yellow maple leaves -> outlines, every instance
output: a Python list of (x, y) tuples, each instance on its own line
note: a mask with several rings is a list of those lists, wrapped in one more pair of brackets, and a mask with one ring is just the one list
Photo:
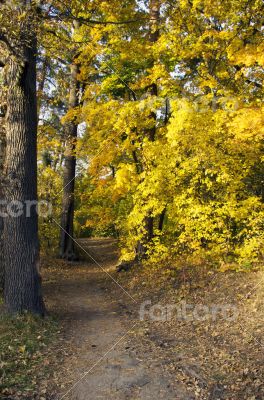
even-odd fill
[(237, 261), (256, 260), (263, 252), (263, 120), (263, 108), (261, 104), (263, 69), (263, 44), (261, 40), (261, 2), (242, 0), (180, 0), (174, 4), (161, 0), (162, 9), (157, 42), (149, 43), (149, 9), (132, 0), (123, 8), (121, 3), (100, 2), (99, 9), (106, 21), (131, 20), (137, 15), (136, 23), (82, 28), (75, 39), (82, 43), (78, 57), (80, 68), (80, 78), (85, 84), (82, 107), (68, 113), (64, 122), (76, 120), (84, 123), (86, 128), (77, 150), (80, 158), (86, 162), (85, 178), (80, 179), (81, 190), (86, 194), (77, 211), (78, 220), (86, 219), (86, 227), (104, 229), (103, 223), (119, 234), (122, 248), (122, 258), (127, 260), (135, 257), (135, 248), (146, 236), (146, 218), (153, 218), (153, 237), (146, 245), (148, 257), (153, 261), (183, 254), (188, 257), (223, 259), (231, 257)]

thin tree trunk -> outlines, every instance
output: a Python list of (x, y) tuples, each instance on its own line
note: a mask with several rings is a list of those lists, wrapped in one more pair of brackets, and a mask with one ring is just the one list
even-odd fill
[[(154, 219), (151, 215), (147, 215), (143, 223), (146, 232), (140, 244), (139, 242), (136, 249), (136, 259), (138, 260), (146, 258), (147, 254), (147, 244), (150, 243), (154, 236)], [(149, 9), (150, 20), (150, 24), (149, 41), (153, 44), (157, 42), (160, 34), (159, 30), (160, 12), (160, 0), (150, 0)], [(157, 116), (155, 112), (151, 112), (150, 117), (154, 120), (153, 125), (146, 133), (150, 141), (154, 143), (156, 136), (156, 122)], [(158, 88), (156, 83), (151, 84), (151, 96), (158, 96)], [(153, 59), (153, 67), (155, 63)]]
[(158, 228), (161, 232), (163, 229), (163, 228), (166, 212), (166, 208), (164, 208), (164, 209), (161, 214), (160, 213), (159, 220)]
[[(74, 193), (75, 187), (76, 165), (76, 151), (77, 129), (77, 124), (75, 120), (65, 123), (66, 148), (63, 176), (63, 194), (62, 209), (61, 224), (60, 247), (60, 257), (70, 261), (78, 260), (75, 249), (73, 237), (74, 235)], [(73, 62), (71, 66), (71, 75), (70, 92), (68, 110), (73, 109), (79, 105), (78, 92), (79, 88), (78, 75), (78, 65)]]
[(41, 105), (43, 100), (44, 92), (44, 88), (47, 76), (49, 65), (49, 57), (47, 56), (45, 56), (43, 60), (42, 66), (40, 74), (38, 88), (37, 87), (38, 101), (38, 120), (39, 118), (40, 111), (41, 109)]
[[(44, 314), (44, 305), (41, 290), (41, 280), (39, 272), (39, 251), (38, 228), (38, 218), (36, 206), (37, 198), (37, 108), (36, 83), (36, 58), (37, 46), (32, 19), (28, 17), (27, 21), (21, 24), (20, 30), (19, 55), (10, 57), (8, 67), (7, 77), (8, 81), (6, 127), (5, 198), (8, 205), (16, 203), (18, 208), (12, 213), (8, 212), (4, 225), (5, 286), (4, 291), (5, 304), (9, 312), (16, 313), (27, 311), (39, 314)], [(35, 202), (35, 206), (28, 208), (29, 202)]]

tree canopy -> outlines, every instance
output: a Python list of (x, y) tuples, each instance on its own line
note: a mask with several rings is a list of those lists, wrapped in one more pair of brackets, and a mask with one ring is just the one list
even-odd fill
[[(53, 29), (48, 19), (43, 41), (42, 55), (50, 59), (50, 76), (45, 83), (44, 99), (47, 109), (46, 119), (40, 127), (40, 153), (49, 151), (50, 164), (41, 163), (42, 184), (54, 173), (53, 186), (60, 185), (61, 170), (57, 158), (63, 159), (63, 125), (73, 120), (80, 128), (75, 151), (78, 159), (75, 228), (78, 234), (111, 234), (120, 237), (123, 260), (134, 259), (138, 242), (146, 242), (148, 258), (156, 261), (170, 256), (208, 257), (244, 263), (256, 261), (262, 256), (263, 240), (263, 115), (262, 105), (263, 47), (261, 24), (262, 1), (153, 1), (148, 2), (76, 2), (67, 8), (54, 4)], [(69, 80), (65, 78), (73, 61), (78, 66), (79, 106), (67, 110)], [(153, 220), (153, 236), (148, 238), (145, 220), (150, 216)], [(74, 21), (78, 21), (78, 28), (73, 30)]]
[[(70, 5), (68, 11), (57, 10), (56, 30), (45, 34), (43, 52), (51, 58), (53, 88), (46, 82), (48, 117), (41, 127), (40, 153), (46, 152), (48, 146), (51, 159), (50, 165), (41, 164), (41, 174), (48, 177), (47, 168), (55, 177), (53, 185), (59, 185), (61, 173), (56, 154), (63, 152), (60, 136), (64, 125), (72, 120), (80, 127), (75, 151), (78, 159), (77, 174), (75, 227), (77, 234), (114, 235), (119, 236), (123, 260), (134, 260), (138, 243), (142, 242), (146, 248), (147, 258), (155, 262), (180, 255), (191, 259), (210, 258), (229, 263), (235, 261), (245, 265), (259, 260), (263, 254), (263, 112), (262, 106), (263, 46), (261, 22), (263, 9), (262, 1), (153, 1), (147, 2), (76, 2), (76, 9)], [(69, 74), (69, 65), (72, 61), (78, 65), (79, 95), (80, 101), (77, 107), (58, 113), (58, 106), (66, 108), (69, 86), (64, 74)], [(146, 218), (152, 218), (153, 230), (151, 237), (147, 234)], [(78, 29), (72, 30), (74, 20), (79, 22)], [(73, 48), (73, 57), (67, 54)]]

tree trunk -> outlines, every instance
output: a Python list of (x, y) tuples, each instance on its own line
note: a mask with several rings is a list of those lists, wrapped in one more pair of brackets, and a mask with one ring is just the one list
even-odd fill
[(161, 232), (163, 229), (164, 221), (166, 213), (166, 208), (164, 208), (164, 209), (161, 214), (160, 213), (159, 220), (158, 228)]
[[(6, 213), (4, 228), (5, 285), (4, 292), (5, 303), (8, 311), (12, 313), (27, 311), (39, 314), (44, 314), (44, 305), (41, 290), (41, 280), (39, 272), (39, 252), (37, 202), (37, 109), (36, 82), (36, 61), (37, 45), (34, 33), (34, 25), (30, 17), (23, 24), (21, 22), (18, 55), (9, 57), (7, 77), (8, 82), (7, 99), (6, 130), (5, 199), (9, 208)], [(36, 205), (29, 207), (30, 201)], [(12, 209), (9, 207), (13, 204)]]
[[(74, 192), (75, 186), (76, 164), (76, 156), (77, 124), (75, 120), (71, 120), (65, 124), (66, 147), (65, 158), (63, 177), (63, 197), (62, 206), (61, 227), (60, 250), (60, 257), (70, 261), (78, 260), (75, 250), (74, 242), (73, 238), (74, 234)], [(73, 109), (78, 106), (79, 102), (78, 97), (79, 84), (78, 79), (78, 65), (74, 63), (71, 66), (71, 81), (70, 86), (69, 107), (68, 105), (69, 110)]]
[(6, 137), (5, 126), (6, 104), (6, 90), (7, 86), (6, 77), (6, 70), (5, 66), (7, 62), (7, 53), (4, 44), (0, 42), (0, 105), (0, 292), (3, 293), (4, 287), (4, 277), (5, 273), (3, 247), (4, 218), (3, 216), (4, 208), (4, 167), (5, 157)]
[[(157, 42), (160, 34), (159, 30), (160, 12), (160, 0), (150, 0), (149, 9), (150, 20), (150, 24), (149, 41), (153, 44)], [(154, 235), (154, 219), (151, 215), (147, 215), (144, 221), (144, 225), (146, 233), (142, 239), (141, 243), (138, 243), (136, 250), (136, 259), (138, 260), (146, 258), (147, 244), (153, 239)], [(156, 133), (156, 122), (157, 116), (155, 112), (151, 112), (150, 116), (153, 121), (153, 125), (146, 133), (150, 141), (153, 142), (155, 141)], [(158, 88), (156, 83), (151, 84), (151, 96), (158, 96)], [(153, 68), (155, 63), (153, 59)]]
[(150, 11), (149, 9), (150, 15), (150, 42), (153, 43), (157, 42), (159, 38), (160, 32), (159, 33), (160, 13), (160, 0), (150, 0)]
[(39, 82), (37, 90), (38, 106), (38, 119), (39, 121), (39, 116), (43, 99), (44, 93), (44, 88), (48, 72), (49, 66), (49, 60), (48, 56), (44, 56), (43, 63), (42, 61), (42, 66), (39, 78)]
[(4, 196), (3, 189), (4, 185), (3, 174), (3, 170), (5, 154), (5, 136), (4, 119), (1, 115), (0, 118), (0, 292), (2, 292), (4, 288), (4, 267), (3, 246), (3, 238), (4, 220), (2, 212), (3, 212), (3, 206)]

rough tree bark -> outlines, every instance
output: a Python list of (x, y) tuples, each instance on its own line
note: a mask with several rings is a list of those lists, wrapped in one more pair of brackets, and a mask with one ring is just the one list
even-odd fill
[[(74, 193), (75, 187), (76, 165), (76, 151), (77, 129), (77, 124), (75, 120), (72, 120), (66, 123), (65, 128), (66, 147), (65, 156), (63, 176), (63, 191), (62, 208), (61, 223), (60, 246), (60, 257), (70, 261), (74, 261), (78, 259), (75, 248), (73, 239), (74, 233)], [(71, 77), (68, 110), (73, 109), (79, 105), (79, 100), (78, 93), (79, 89), (78, 72), (78, 66), (74, 61), (71, 65)], [(78, 28), (78, 23), (76, 23), (74, 28)]]
[[(7, 75), (7, 88), (6, 141), (5, 180), (5, 199), (10, 208), (5, 218), (4, 231), (5, 287), (4, 292), (5, 306), (10, 313), (17, 313), (27, 311), (39, 314), (44, 314), (44, 305), (41, 290), (41, 280), (39, 272), (39, 252), (37, 202), (37, 109), (36, 82), (36, 55), (37, 51), (35, 11), (35, 6), (31, 7), (28, 2), (27, 9), (27, 14), (19, 25), (16, 42), (13, 46), (12, 56), (8, 58)], [(23, 11), (25, 3), (21, 1), (21, 12)], [(35, 204), (29, 208), (30, 201)]]
[(7, 56), (5, 47), (0, 41), (0, 292), (3, 292), (4, 288), (4, 265), (3, 244), (3, 240), (4, 220), (3, 215), (4, 209), (3, 205), (4, 199), (4, 190), (3, 192), (4, 184), (4, 171), (5, 149), (6, 140), (5, 133), (5, 124), (6, 104), (5, 100), (6, 96), (5, 68)]
[[(4, 196), (3, 189), (4, 185), (3, 176), (3, 170), (5, 154), (5, 137), (4, 120), (4, 116), (2, 113), (0, 116), (0, 202), (1, 200), (0, 207), (0, 291), (2, 292), (4, 288), (4, 267), (3, 246), (3, 239), (4, 219), (2, 214), (3, 208), (2, 201), (4, 201)], [(0, 113), (4, 112), (2, 111), (4, 110), (0, 109)]]

